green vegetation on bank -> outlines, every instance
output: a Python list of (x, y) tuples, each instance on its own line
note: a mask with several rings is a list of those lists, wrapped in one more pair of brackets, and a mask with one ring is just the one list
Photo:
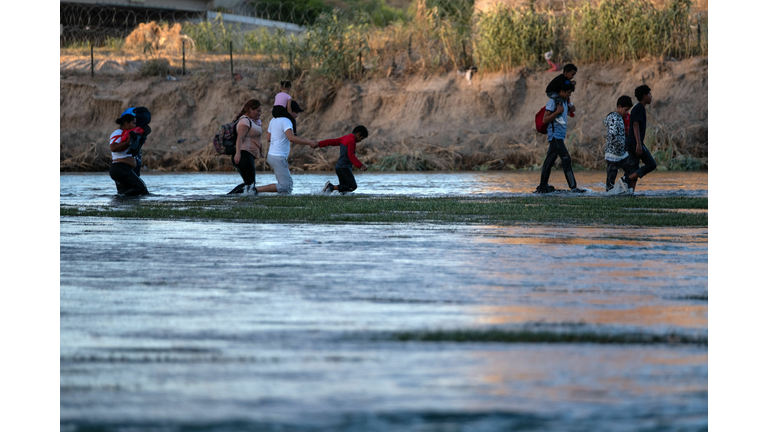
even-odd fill
[[(289, 71), (293, 74), (314, 73), (332, 81), (413, 72), (444, 72), (476, 65), (481, 72), (503, 71), (518, 66), (545, 66), (544, 53), (553, 50), (553, 60), (559, 63), (597, 61), (634, 60), (652, 56), (669, 56), (680, 58), (708, 54), (708, 13), (693, 13), (690, 0), (669, 0), (664, 6), (656, 7), (648, 0), (603, 0), (571, 6), (559, 13), (530, 7), (512, 8), (502, 3), (483, 12), (475, 9), (473, 0), (414, 0), (406, 10), (391, 7), (381, 0), (348, 0), (344, 8), (332, 8), (316, 0), (288, 1), (256, 1), (261, 17), (303, 25), (306, 31), (300, 36), (281, 30), (272, 33), (264, 28), (244, 32), (239, 25), (224, 22), (221, 17), (212, 21), (184, 22), (173, 46), (174, 52), (147, 51), (146, 44), (132, 45), (113, 38), (99, 44), (107, 50), (140, 50), (153, 56), (180, 55), (181, 37), (190, 39), (188, 54), (195, 52), (228, 54), (231, 42), (235, 54), (255, 54), (264, 66)], [(79, 49), (88, 47), (73, 41), (67, 48)], [(159, 23), (166, 30), (170, 23)]]
[(633, 60), (651, 56), (687, 57), (707, 54), (707, 16), (694, 16), (691, 11), (691, 0), (671, 0), (659, 9), (647, 0), (602, 0), (596, 3), (586, 2), (561, 14), (529, 8), (510, 8), (502, 3), (484, 12), (475, 11), (473, 0), (414, 0), (407, 12), (396, 12), (378, 0), (351, 2), (349, 8), (324, 10), (304, 20), (306, 37), (269, 32), (263, 29), (243, 34), (222, 21), (185, 24), (184, 31), (194, 40), (198, 51), (225, 51), (231, 40), (236, 51), (275, 55), (300, 70), (317, 72), (331, 79), (360, 79), (364, 68), (367, 73), (391, 73), (391, 67), (431, 71), (448, 70), (476, 65), (482, 71), (499, 71), (522, 65), (529, 67), (544, 63), (544, 53), (551, 50), (556, 61), (592, 61)]
[(468, 330), (444, 330), (397, 332), (392, 334), (391, 338), (398, 341), (436, 342), (454, 342), (471, 343), (475, 342), (488, 343), (586, 343), (609, 344), (684, 344), (707, 345), (709, 339), (705, 336), (693, 336), (673, 334), (660, 335), (636, 333), (604, 334), (593, 332), (563, 332), (495, 329), (470, 329)]
[(371, 197), (363, 195), (341, 196), (319, 196), (311, 195), (273, 196), (218, 198), (211, 200), (161, 202), (138, 199), (127, 199), (116, 205), (83, 207), (61, 205), (60, 216), (85, 216), (131, 218), (254, 221), (266, 223), (464, 223), (483, 224), (548, 223), (586, 225), (674, 226), (706, 227), (708, 223), (708, 198), (669, 197), (665, 198), (631, 197), (615, 197), (605, 198), (549, 195), (530, 197), (478, 198), (467, 197), (421, 198), (402, 196)]

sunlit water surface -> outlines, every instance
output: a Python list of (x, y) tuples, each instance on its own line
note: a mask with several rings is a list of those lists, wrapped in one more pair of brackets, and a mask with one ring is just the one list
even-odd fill
[[(539, 183), (540, 171), (460, 172), (423, 172), (409, 173), (363, 172), (355, 171), (358, 188), (356, 193), (370, 195), (451, 196), (456, 195), (487, 196), (506, 196), (531, 195)], [(238, 173), (161, 173), (143, 172), (142, 177), (152, 195), (141, 199), (160, 200), (204, 199), (214, 196), (224, 195), (242, 181)], [(708, 172), (675, 172), (652, 172), (639, 182), (637, 194), (645, 196), (707, 196), (708, 186)], [(60, 174), (60, 199), (62, 204), (101, 204), (109, 202), (116, 194), (115, 184), (106, 173)], [(294, 194), (319, 194), (327, 180), (338, 184), (335, 173), (293, 173)], [(605, 173), (600, 171), (575, 172), (579, 187), (588, 189), (588, 196), (605, 195)], [(561, 171), (553, 171), (549, 183), (560, 189), (566, 189), (567, 185)], [(270, 172), (256, 174), (256, 185), (275, 183), (275, 176)]]
[[(60, 413), (62, 430), (157, 431), (421, 431), (580, 430), (586, 431), (707, 430), (707, 347), (694, 345), (626, 345), (523, 343), (398, 342), (387, 338), (392, 332), (434, 329), (530, 329), (574, 332), (676, 334), (707, 337), (707, 228), (649, 228), (395, 224), (319, 225), (137, 220), (62, 217), (60, 227)], [(529, 193), (537, 173), (423, 174), (360, 174), (360, 193), (512, 194)], [(148, 174), (144, 178), (154, 195), (145, 199), (188, 199), (220, 195), (236, 184), (237, 174)], [(107, 174), (61, 175), (62, 204), (110, 204), (114, 187)], [(648, 193), (706, 196), (706, 174), (661, 173), (648, 181)], [(332, 175), (296, 175), (296, 193), (314, 193)], [(589, 188), (589, 173), (576, 175)]]

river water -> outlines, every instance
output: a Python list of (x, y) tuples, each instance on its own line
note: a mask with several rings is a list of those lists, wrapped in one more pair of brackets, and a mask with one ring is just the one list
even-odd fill
[[(433, 224), (307, 225), (60, 217), (60, 430), (157, 431), (440, 431), (555, 430), (611, 431), (708, 429), (708, 351), (706, 345), (660, 344), (401, 342), (391, 339), (393, 332), (430, 330), (525, 329), (606, 334), (670, 334), (706, 337), (708, 314), (708, 233), (706, 228), (579, 227), (550, 225), (496, 226)], [(536, 183), (536, 173), (365, 174), (358, 176), (360, 192), (388, 194), (431, 189), (437, 194), (495, 195), (528, 193)], [(237, 174), (149, 174), (144, 177), (155, 199), (191, 199), (222, 195), (237, 183)], [(110, 205), (114, 191), (110, 178), (103, 174), (61, 175), (61, 204)], [(707, 173), (662, 173), (647, 176), (647, 195), (707, 196)], [(296, 193), (315, 193), (331, 174), (296, 175)], [(597, 190), (602, 173), (576, 173), (581, 185)]]
[[(540, 171), (452, 172), (423, 172), (415, 173), (363, 172), (355, 171), (358, 188), (356, 193), (370, 195), (446, 196), (459, 195), (484, 196), (511, 196), (530, 195), (539, 183)], [(238, 173), (156, 173), (146, 172), (141, 175), (152, 195), (142, 199), (165, 200), (203, 199), (211, 196), (225, 194), (242, 181)], [(653, 172), (639, 181), (637, 194), (645, 196), (707, 196), (708, 186), (708, 172), (676, 172)], [(107, 173), (85, 173), (81, 174), (61, 174), (60, 179), (60, 196), (62, 204), (102, 204), (110, 202), (116, 193), (114, 183)], [(294, 194), (319, 194), (327, 180), (338, 184), (335, 173), (293, 174), (294, 184)], [(588, 189), (588, 195), (605, 195), (605, 173), (598, 171), (582, 171), (575, 174), (579, 187)], [(553, 171), (549, 183), (560, 189), (566, 189), (567, 185), (561, 171)], [(256, 185), (275, 183), (275, 177), (271, 172), (256, 174)]]

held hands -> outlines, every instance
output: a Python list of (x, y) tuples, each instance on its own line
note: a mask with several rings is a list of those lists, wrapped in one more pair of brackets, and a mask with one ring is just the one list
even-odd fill
[(361, 171), (367, 171), (367, 166), (363, 165), (360, 168)]
[(314, 140), (311, 140), (310, 145), (311, 148), (318, 148), (319, 144), (318, 145), (318, 141)]

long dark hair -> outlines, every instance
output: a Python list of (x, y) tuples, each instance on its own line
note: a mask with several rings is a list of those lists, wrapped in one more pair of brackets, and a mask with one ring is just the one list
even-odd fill
[(242, 109), (235, 117), (233, 121), (233, 122), (237, 121), (240, 117), (247, 113), (249, 110), (258, 108), (261, 106), (261, 102), (259, 100), (255, 99), (249, 99), (244, 105)]

